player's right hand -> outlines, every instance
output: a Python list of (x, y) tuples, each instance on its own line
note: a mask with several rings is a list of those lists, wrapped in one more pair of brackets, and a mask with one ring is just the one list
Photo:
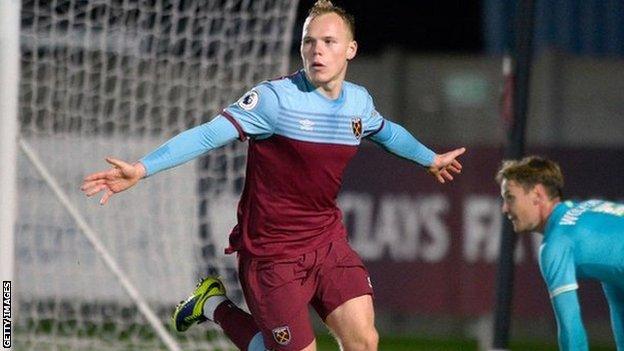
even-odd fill
[(118, 159), (107, 157), (106, 161), (113, 166), (110, 170), (104, 171), (91, 174), (85, 177), (80, 188), (86, 196), (90, 197), (104, 190), (104, 194), (100, 200), (100, 204), (104, 205), (113, 194), (121, 192), (135, 185), (141, 179), (145, 176), (146, 171), (143, 165), (139, 162), (134, 164), (130, 164)]

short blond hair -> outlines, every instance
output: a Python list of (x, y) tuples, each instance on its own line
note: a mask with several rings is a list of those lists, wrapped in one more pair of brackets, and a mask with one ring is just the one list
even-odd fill
[(564, 184), (564, 178), (560, 166), (554, 161), (538, 156), (528, 156), (520, 160), (507, 160), (503, 161), (496, 175), (496, 181), (500, 184), (504, 179), (508, 180), (512, 180), (516, 182), (526, 190), (533, 188), (536, 184), (542, 184), (545, 188), (548, 194), (551, 199), (562, 197), (562, 191)]
[(319, 16), (330, 13), (334, 13), (341, 17), (347, 26), (350, 31), (353, 39), (355, 36), (355, 20), (354, 16), (350, 14), (344, 9), (340, 7), (334, 5), (331, 1), (327, 0), (317, 0), (315, 4), (310, 9), (307, 16), (309, 19), (313, 19)]

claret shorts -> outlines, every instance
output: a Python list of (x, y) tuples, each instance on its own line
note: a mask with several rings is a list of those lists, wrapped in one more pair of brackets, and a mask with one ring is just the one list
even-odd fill
[(251, 313), (263, 334), (265, 345), (269, 350), (299, 350), (310, 344), (315, 339), (307, 307), (312, 306), (323, 320), (336, 308), (352, 298), (373, 293), (368, 272), (356, 252), (352, 250), (345, 239), (341, 239), (298, 257), (273, 261), (266, 261), (239, 256), (239, 276), (246, 300)]

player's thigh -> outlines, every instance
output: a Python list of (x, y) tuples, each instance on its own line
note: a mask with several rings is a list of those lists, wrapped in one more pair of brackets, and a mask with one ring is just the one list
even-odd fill
[(374, 326), (373, 291), (368, 273), (357, 253), (348, 244), (346, 240), (341, 240), (333, 243), (321, 269), (320, 279), (315, 297), (312, 302), (313, 306), (338, 339), (345, 350), (375, 350), (377, 345), (377, 333)]
[(321, 318), (325, 321), (330, 313), (349, 300), (366, 295), (373, 296), (373, 291), (369, 274), (359, 256), (348, 244), (346, 240), (339, 240), (331, 244), (329, 251), (324, 258), (322, 266), (320, 268), (319, 279), (314, 298), (311, 303)]
[(363, 295), (347, 301), (332, 311), (324, 321), (338, 339), (346, 351), (353, 349), (364, 350), (376, 350), (378, 338), (377, 332), (374, 325), (374, 313), (372, 297), (369, 295)]
[(619, 349), (624, 349), (624, 289), (610, 284), (603, 283), (602, 286), (609, 306), (612, 325), (615, 339)]
[(303, 284), (297, 272), (297, 262), (262, 262), (240, 259), (239, 264), (239, 275), (246, 301), (252, 315), (264, 338), (265, 347), (270, 350), (288, 351), (315, 350), (314, 335), (309, 316), (308, 303), (313, 293), (313, 287)]

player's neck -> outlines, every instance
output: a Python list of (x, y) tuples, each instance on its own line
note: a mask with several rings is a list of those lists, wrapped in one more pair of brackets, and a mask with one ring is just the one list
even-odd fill
[(561, 202), (561, 198), (557, 198), (550, 200), (543, 204), (543, 206), (541, 210), (541, 214), (542, 220), (541, 224), (537, 231), (543, 234), (546, 224), (548, 221), (553, 212), (555, 207)]
[(327, 98), (331, 100), (335, 100), (339, 98), (341, 94), (344, 80), (346, 75), (345, 72), (341, 72), (339, 75), (328, 81), (322, 82), (314, 81), (306, 71), (305, 76), (308, 82), (322, 95)]
[(328, 99), (335, 100), (339, 98), (341, 94), (343, 80), (338, 80), (340, 81), (335, 81), (326, 83), (319, 86), (317, 88), (321, 94), (328, 98)]

